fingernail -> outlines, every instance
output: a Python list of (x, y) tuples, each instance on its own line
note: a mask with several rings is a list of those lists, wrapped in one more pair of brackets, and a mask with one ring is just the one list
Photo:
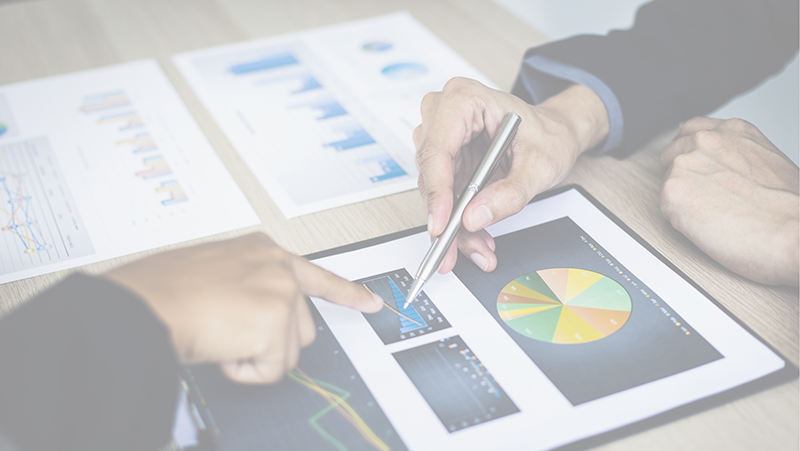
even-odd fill
[(478, 253), (474, 253), (470, 255), (471, 260), (483, 271), (487, 271), (488, 267), (488, 260), (480, 254)]
[(430, 212), (427, 218), (427, 228), (429, 235), (432, 234), (431, 232), (433, 225), (433, 216)]
[(383, 298), (378, 295), (374, 293), (372, 293), (373, 301), (374, 302), (378, 305), (382, 305), (381, 306), (385, 303), (384, 302)]
[(491, 211), (485, 205), (481, 205), (473, 210), (472, 214), (470, 216), (470, 227), (472, 232), (477, 231), (482, 229), (489, 225), (492, 221), (493, 217)]

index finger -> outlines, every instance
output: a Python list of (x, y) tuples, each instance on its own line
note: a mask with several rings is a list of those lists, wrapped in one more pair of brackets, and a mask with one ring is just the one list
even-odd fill
[(682, 136), (684, 137), (679, 137), (674, 140), (666, 147), (662, 151), (659, 158), (661, 166), (664, 168), (668, 168), (677, 156), (686, 153), (688, 153), (694, 150), (694, 145), (691, 136)]
[(299, 256), (294, 256), (291, 260), (292, 269), (301, 290), (304, 294), (322, 298), (332, 303), (349, 307), (367, 313), (373, 313), (379, 311), (384, 303), (382, 298), (370, 292), (364, 287), (351, 282), (319, 267)]

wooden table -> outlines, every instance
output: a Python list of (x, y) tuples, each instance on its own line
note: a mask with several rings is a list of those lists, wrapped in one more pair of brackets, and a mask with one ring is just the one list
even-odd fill
[[(285, 219), (169, 60), (172, 53), (309, 28), (406, 9), (503, 89), (510, 89), (525, 49), (545, 42), (544, 37), (492, 3), (481, 0), (419, 1), (321, 0), (295, 1), (228, 0), (61, 0), (10, 2), (0, 0), (0, 85), (143, 58), (156, 57), (260, 217), (262, 226), (206, 238), (214, 240), (262, 229), (289, 251), (305, 254), (421, 225), (426, 219), (423, 203), (415, 190), (289, 220)], [(565, 183), (580, 183), (625, 222), (796, 365), (798, 361), (798, 289), (765, 287), (748, 281), (722, 268), (675, 231), (660, 215), (657, 202), (663, 173), (657, 157), (668, 136), (624, 161), (604, 157), (582, 157)], [(799, 449), (798, 380), (606, 445), (602, 449), (628, 450), (737, 449)], [(0, 286), (0, 312), (4, 312), (64, 277), (65, 271)], [(79, 268), (95, 274), (148, 254), (144, 253)]]

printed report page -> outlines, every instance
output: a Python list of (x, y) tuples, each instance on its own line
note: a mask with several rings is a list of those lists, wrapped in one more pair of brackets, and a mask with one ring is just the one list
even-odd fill
[(0, 284), (258, 224), (257, 216), (155, 60), (144, 60), (69, 74), (0, 86)]

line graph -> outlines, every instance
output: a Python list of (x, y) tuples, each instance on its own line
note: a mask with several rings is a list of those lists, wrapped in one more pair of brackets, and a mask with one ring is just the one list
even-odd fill
[(15, 174), (0, 172), (0, 197), (4, 196), (5, 202), (0, 205), (0, 213), (7, 215), (8, 221), (0, 227), (0, 230), (17, 236), (24, 247), (24, 253), (29, 254), (53, 247), (44, 241), (38, 222), (34, 222), (31, 212), (31, 196), (25, 194), (21, 177)]
[[(416, 321), (400, 312), (384, 301), (384, 306), (399, 316), (416, 325), (420, 327), (424, 327), (425, 325), (424, 321), (422, 322)], [(368, 291), (372, 292), (367, 284), (363, 284), (363, 285)]]
[(404, 308), (407, 293), (412, 280), (410, 275), (404, 268), (355, 281), (362, 284), (366, 289), (383, 298), (385, 308), (376, 314), (363, 314), (385, 345), (450, 327), (449, 323), (434, 304), (424, 292), (419, 296), (415, 302)]
[(15, 271), (94, 253), (93, 246), (62, 174), (46, 138), (41, 138), (0, 145), (0, 275)]
[(319, 425), (318, 420), (332, 411), (335, 410), (358, 430), (360, 435), (376, 449), (383, 451), (389, 451), (390, 447), (375, 434), (358, 414), (346, 401), (350, 397), (351, 393), (327, 383), (313, 378), (304, 373), (302, 369), (298, 368), (288, 372), (290, 378), (321, 395), (330, 404), (310, 418), (308, 422), (322, 437), (340, 451), (347, 451), (347, 448)]
[(198, 414), (214, 438), (215, 449), (230, 451), (268, 450), (403, 451), (407, 448), (348, 356), (324, 321), (313, 303), (308, 304), (317, 335), (313, 343), (302, 351), (297, 366), (286, 373), (286, 377), (274, 384), (238, 384), (227, 378), (216, 364), (202, 364), (184, 368), (183, 377), (198, 408)]

